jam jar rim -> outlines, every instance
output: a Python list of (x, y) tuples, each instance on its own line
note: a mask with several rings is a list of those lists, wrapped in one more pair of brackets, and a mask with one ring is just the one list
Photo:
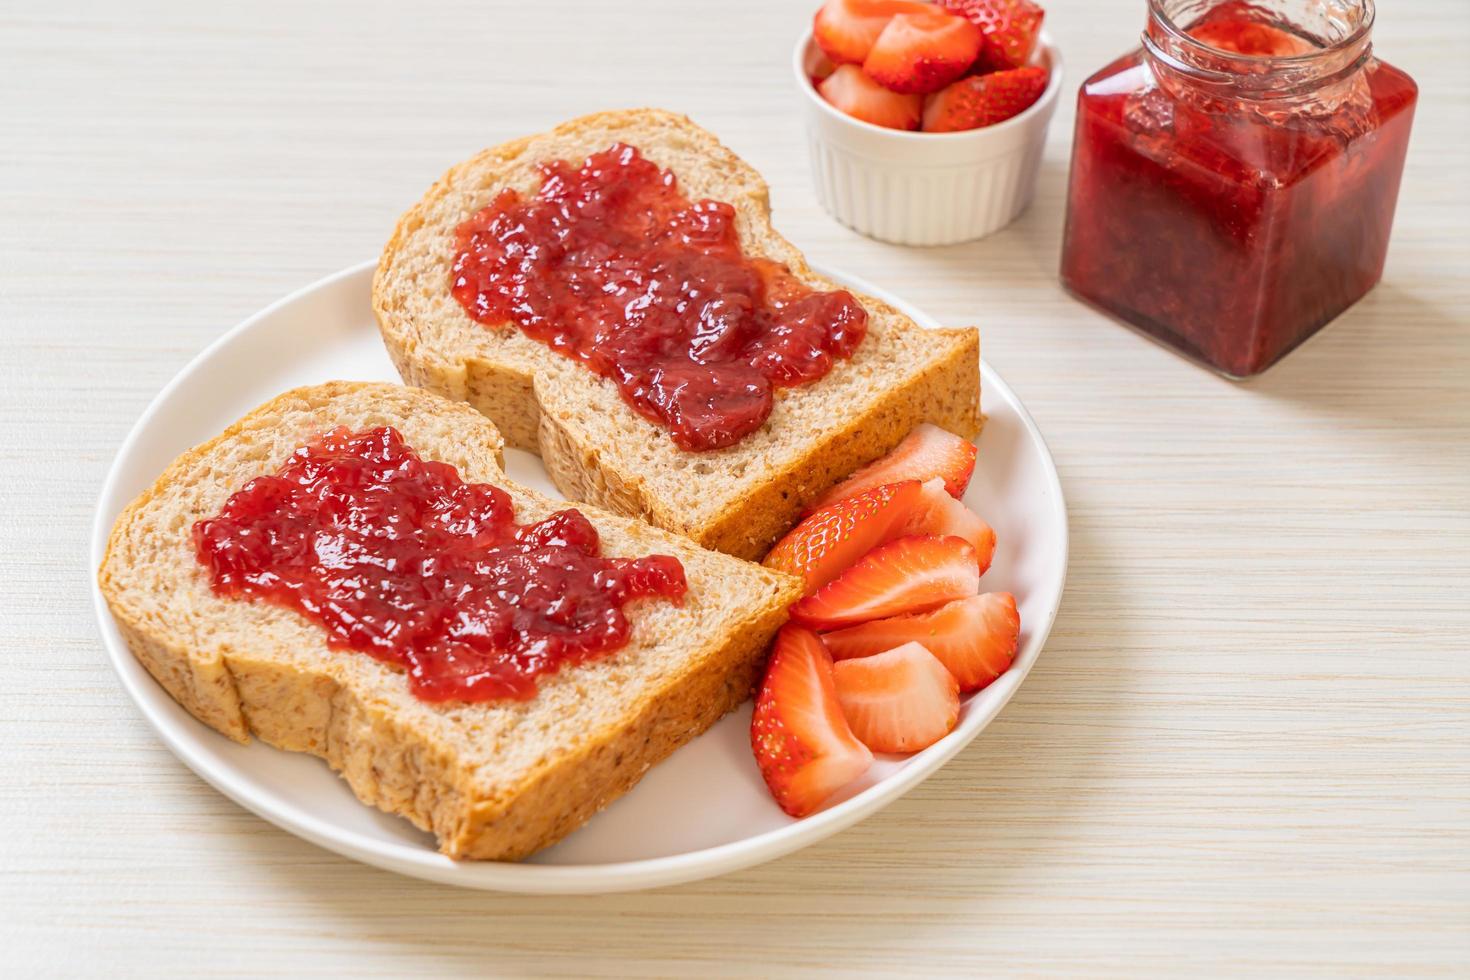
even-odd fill
[[(1303, 92), (1325, 87), (1352, 76), (1372, 59), (1371, 36), (1376, 17), (1375, 0), (1352, 0), (1359, 12), (1359, 19), (1351, 32), (1314, 50), (1294, 55), (1267, 55), (1243, 54), (1224, 50), (1192, 37), (1167, 11), (1168, 0), (1148, 0), (1148, 24), (1141, 37), (1143, 50), (1153, 62), (1178, 77), (1213, 88), (1230, 90), (1231, 98), (1258, 100), (1295, 96)], [(1230, 70), (1236, 64), (1242, 70)]]

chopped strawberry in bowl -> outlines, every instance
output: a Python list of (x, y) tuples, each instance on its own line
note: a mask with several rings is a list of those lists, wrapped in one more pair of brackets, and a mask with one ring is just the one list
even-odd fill
[(934, 133), (967, 131), (995, 124), (1018, 115), (1037, 101), (1045, 90), (1048, 79), (1046, 71), (1038, 66), (1027, 66), (965, 77), (937, 92), (925, 102), (922, 120), (923, 131)]
[[(1033, 63), (1041, 43), (1042, 8), (1028, 0), (827, 0), (814, 15), (811, 38), (797, 49), (802, 74), (830, 106), (855, 119), (887, 129), (944, 132), (983, 128), (1017, 117), (1041, 99), (1053, 71), (1054, 55)], [(959, 84), (1013, 71), (1023, 71), (1024, 86), (1005, 77), (1000, 85), (978, 87), (978, 91), (1004, 92), (1003, 97), (974, 96), (985, 103), (984, 111), (967, 115), (943, 114), (946, 126), (935, 129), (907, 109), (906, 95), (934, 96)], [(841, 79), (838, 85), (826, 84), (833, 77)]]
[(837, 220), (872, 238), (912, 245), (947, 244), (981, 237), (1007, 225), (1030, 203), (1047, 128), (1060, 90), (1060, 57), (1041, 32), (1045, 12), (1031, 0), (823, 0), (795, 51), (794, 68), (805, 106), (817, 196)]

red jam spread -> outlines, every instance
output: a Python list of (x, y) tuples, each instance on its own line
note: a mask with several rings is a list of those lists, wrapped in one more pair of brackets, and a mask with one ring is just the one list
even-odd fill
[(510, 495), (493, 485), (464, 483), (452, 465), (422, 460), (393, 427), (382, 427), (358, 432), (338, 429), (297, 450), (276, 474), (258, 477), (228, 499), (218, 515), (193, 525), (195, 548), (217, 594), (270, 601), (299, 612), (326, 629), (330, 646), (358, 651), (405, 668), (412, 693), (427, 701), (525, 699), (535, 695), (538, 676), (620, 649), (630, 635), (624, 604), (639, 597), (681, 598), (687, 589), (682, 567), (674, 557), (658, 556), (630, 559), (600, 557), (598, 532), (577, 509), (562, 510), (534, 524), (516, 524)]
[(674, 176), (642, 157), (635, 147), (616, 144), (577, 165), (559, 160), (541, 165), (542, 188), (530, 199), (509, 188), (457, 228), (459, 251), (452, 265), (451, 291), (472, 318), (489, 325), (513, 323), (526, 334), (612, 380), (633, 409), (667, 428), (678, 447), (698, 451), (728, 447), (760, 427), (771, 412), (773, 389), (816, 381), (831, 369), (834, 358), (849, 357), (866, 334), (867, 313), (847, 291), (813, 292), (781, 264), (743, 255), (731, 205), (709, 199), (692, 203), (680, 193)]
[(1267, 22), (1267, 7), (1230, 2), (1217, 4), (1173, 42), (1172, 60), (1147, 48), (1119, 59), (1087, 80), (1080, 91), (1062, 266), (1062, 281), (1077, 296), (1228, 376), (1247, 377), (1263, 371), (1365, 294), (1381, 277), (1417, 92), (1409, 76), (1373, 58), (1364, 35), (1354, 51), (1327, 44), (1283, 22)]

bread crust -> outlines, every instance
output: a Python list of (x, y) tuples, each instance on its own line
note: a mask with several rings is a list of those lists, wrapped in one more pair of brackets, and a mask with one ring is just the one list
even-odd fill
[[(776, 406), (758, 438), (715, 453), (688, 453), (674, 447), (667, 433), (603, 390), (613, 385), (539, 344), (506, 342), (516, 328), (479, 325), (450, 298), (447, 267), (454, 227), (508, 185), (527, 191), (530, 165), (552, 155), (603, 149), (612, 139), (623, 139), (674, 172), (691, 196), (716, 196), (734, 205), (745, 251), (775, 258), (815, 288), (842, 288), (812, 271), (802, 255), (771, 227), (768, 189), (758, 173), (685, 117), (654, 108), (597, 113), (564, 123), (548, 132), (494, 146), (451, 168), (397, 223), (374, 276), (373, 305), (387, 350), (405, 381), (469, 403), (495, 421), (511, 446), (539, 453), (555, 485), (569, 498), (588, 501), (684, 535), (706, 547), (749, 559), (761, 557), (809, 503), (849, 473), (891, 450), (915, 424), (929, 421), (971, 439), (979, 432), (979, 334), (973, 327), (925, 331), (888, 304), (867, 295), (857, 295), (870, 316), (870, 334), (852, 360), (870, 360), (860, 368), (840, 362), (828, 377), (805, 387), (777, 390)], [(844, 395), (819, 423), (786, 421), (793, 407), (841, 387), (866, 399)], [(701, 500), (676, 499), (666, 485), (672, 471), (694, 460), (704, 477)], [(615, 416), (618, 438), (608, 438), (604, 419)], [(602, 416), (595, 427), (585, 415)]]
[[(516, 860), (562, 838), (636, 783), (643, 773), (745, 699), (763, 662), (767, 644), (801, 590), (799, 580), (708, 551), (623, 517), (578, 505), (620, 553), (666, 551), (683, 560), (692, 590), (683, 607), (642, 599), (628, 607), (636, 638), (625, 651), (542, 678), (542, 692), (530, 702), (432, 705), (410, 695), (400, 670), (359, 653), (329, 650), (321, 628), (281, 606), (216, 597), (192, 553), (191, 522), (214, 512), (243, 474), (226, 469), (227, 453), (272, 440), (280, 448), (299, 437), (281, 432), (287, 417), (326, 427), (338, 406), (352, 405), (352, 417), (423, 427), (429, 418), (443, 445), (409, 440), (423, 456), (465, 466), (454, 454), (473, 450), (476, 468), (466, 479), (490, 477), (512, 493), (519, 519), (548, 513), (559, 505), (509, 482), (498, 469), (502, 438), (485, 417), (430, 393), (393, 385), (336, 382), (287, 392), (257, 409), (213, 439), (183, 454), (117, 518), (98, 575), (102, 592), (128, 646), (165, 690), (202, 722), (238, 742), (256, 737), (273, 746), (323, 757), (362, 800), (434, 834), (442, 851), (453, 857)], [(559, 716), (582, 705), (586, 716), (527, 753), (525, 742), (543, 714)], [(512, 768), (498, 761), (518, 751), (530, 761)], [(630, 684), (640, 692), (608, 706)]]

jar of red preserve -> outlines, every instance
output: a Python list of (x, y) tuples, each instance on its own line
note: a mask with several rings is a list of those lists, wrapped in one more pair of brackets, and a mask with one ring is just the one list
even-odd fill
[(1372, 0), (1150, 0), (1142, 48), (1108, 65), (1083, 83), (1079, 96), (1061, 275), (1072, 294), (1228, 376), (1242, 379), (1266, 369), (1364, 295), (1381, 276), (1418, 91), (1408, 75), (1372, 57)]

